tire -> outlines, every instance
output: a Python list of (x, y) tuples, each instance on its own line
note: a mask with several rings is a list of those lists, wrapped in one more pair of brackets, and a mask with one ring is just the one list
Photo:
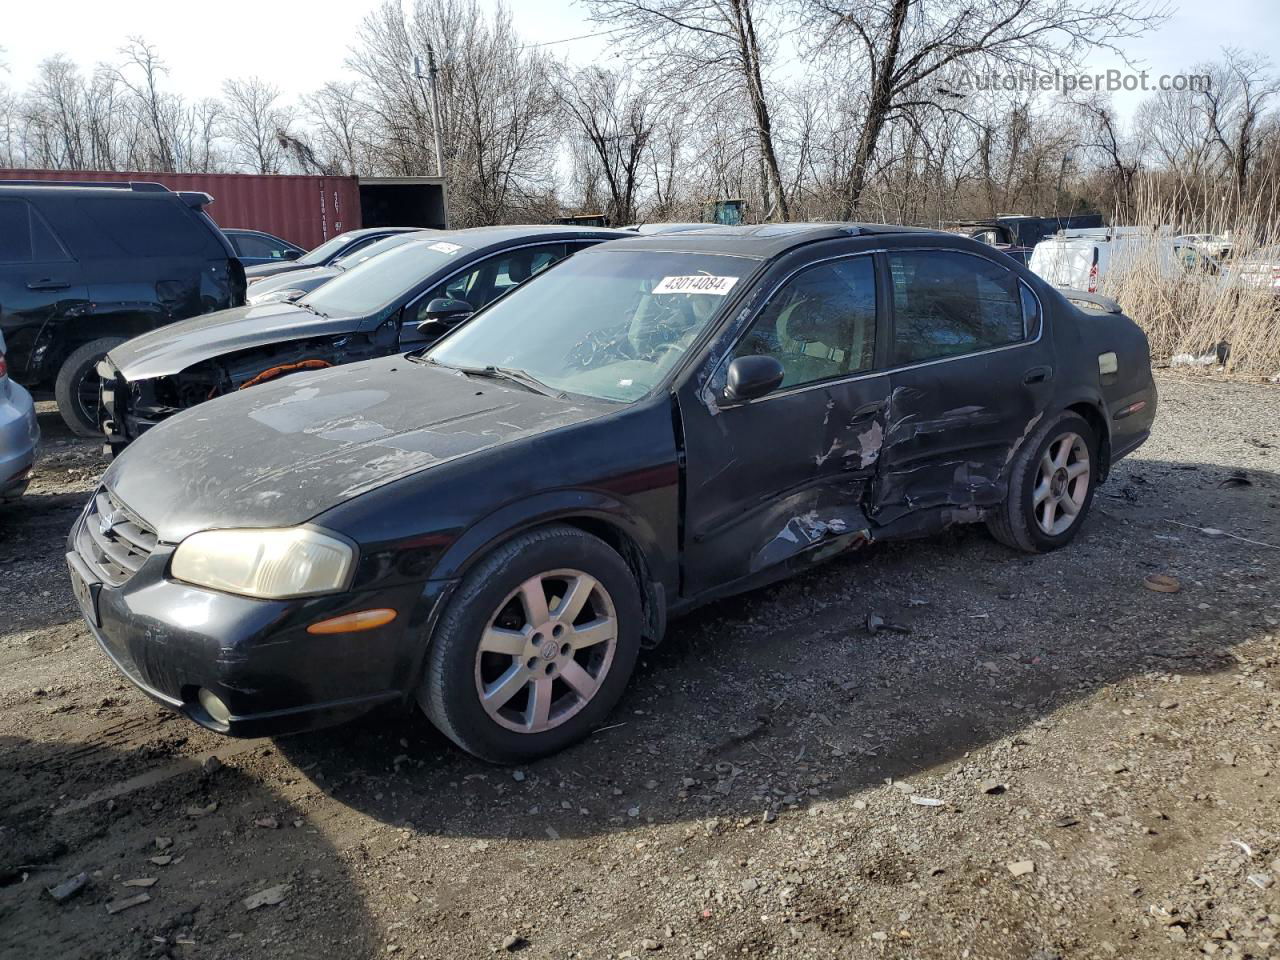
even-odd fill
[[(487, 555), (466, 575), (438, 623), (416, 699), (432, 723), (463, 750), (493, 763), (517, 763), (554, 753), (579, 740), (599, 726), (619, 700), (629, 680), (639, 653), (642, 613), (639, 590), (633, 573), (620, 556), (599, 538), (567, 525), (553, 525), (524, 533)], [(575, 614), (564, 608), (570, 597), (577, 599)], [(544, 615), (536, 609), (536, 594), (543, 596)], [(491, 696), (488, 708), (482, 701), (482, 690)]]
[(1097, 485), (1099, 459), (1097, 437), (1089, 423), (1074, 413), (1062, 412), (1041, 426), (1025, 443), (1015, 457), (1010, 474), (1007, 498), (987, 519), (988, 528), (996, 539), (1011, 548), (1034, 553), (1045, 553), (1065, 546), (1075, 538), (1089, 511)]
[[(82, 437), (99, 437), (101, 433), (98, 417), (98, 377), (94, 366), (111, 350), (125, 342), (124, 338), (106, 337), (81, 345), (66, 357), (58, 371), (55, 382), (55, 395), (60, 415), (73, 432)], [(91, 407), (87, 397), (91, 392), (93, 396)]]

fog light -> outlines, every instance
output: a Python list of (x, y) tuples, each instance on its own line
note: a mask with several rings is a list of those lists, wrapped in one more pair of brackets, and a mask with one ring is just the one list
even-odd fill
[(224, 702), (209, 690), (201, 688), (198, 692), (198, 701), (207, 714), (217, 723), (228, 724), (231, 718), (231, 714)]

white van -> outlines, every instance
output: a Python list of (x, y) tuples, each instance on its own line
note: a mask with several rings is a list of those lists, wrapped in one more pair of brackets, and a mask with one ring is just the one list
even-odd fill
[(1037, 244), (1028, 262), (1028, 268), (1055, 286), (1097, 293), (1102, 278), (1111, 270), (1119, 271), (1146, 256), (1154, 249), (1160, 274), (1171, 277), (1187, 271), (1206, 269), (1207, 259), (1192, 246), (1179, 243), (1170, 228), (1108, 227), (1061, 231)]

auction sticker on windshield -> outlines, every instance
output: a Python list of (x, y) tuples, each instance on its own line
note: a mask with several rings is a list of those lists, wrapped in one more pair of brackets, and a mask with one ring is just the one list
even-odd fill
[(455, 253), (462, 248), (461, 245), (441, 241), (430, 244), (428, 249), (450, 255)]
[(652, 294), (685, 293), (698, 293), (725, 296), (733, 287), (739, 278), (730, 276), (689, 275), (687, 276), (668, 276), (663, 278), (653, 290)]

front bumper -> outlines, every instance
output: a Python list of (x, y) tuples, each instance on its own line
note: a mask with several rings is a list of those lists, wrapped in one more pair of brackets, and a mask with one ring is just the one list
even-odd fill
[(146, 401), (154, 391), (154, 383), (148, 381), (135, 384), (129, 383), (107, 358), (97, 365), (100, 382), (100, 404), (103, 431), (105, 435), (104, 451), (114, 455), (153, 426), (179, 411), (175, 408), (166, 408)]
[(23, 493), (28, 483), (40, 437), (40, 431), (33, 401), (27, 390), (10, 380), (0, 383), (0, 500), (15, 498)]
[[(355, 718), (383, 703), (408, 700), (419, 679), (429, 629), (453, 582), (437, 581), (300, 600), (266, 601), (217, 592), (174, 581), (166, 577), (173, 546), (160, 544), (127, 581), (118, 586), (103, 582), (75, 546), (84, 515), (72, 529), (67, 560), (82, 614), (107, 656), (126, 677), (151, 698), (215, 732), (244, 737), (272, 736), (333, 725)], [(307, 625), (345, 612), (386, 606), (399, 611), (396, 620), (381, 628), (348, 634), (314, 635), (306, 633)], [(216, 721), (198, 702), (199, 690), (209, 690), (228, 706), (230, 721)]]

